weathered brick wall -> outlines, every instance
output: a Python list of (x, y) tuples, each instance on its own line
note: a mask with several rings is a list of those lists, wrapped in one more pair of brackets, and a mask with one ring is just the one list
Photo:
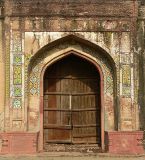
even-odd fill
[(91, 17), (96, 16), (107, 17), (111, 16), (118, 17), (131, 17), (135, 15), (136, 15), (137, 11), (134, 7), (135, 2), (127, 1), (118, 0), (120, 1), (111, 1), (105, 0), (107, 1), (94, 0), (88, 1), (90, 0), (81, 0), (77, 1), (71, 0), (66, 0), (62, 1), (56, 0), (48, 0), (50, 1), (44, 0), (40, 0), (42, 1), (36, 0), (26, 0), (24, 1), (14, 0), (9, 2), (12, 10), (10, 14), (13, 16), (27, 16), (25, 15), (32, 16), (48, 16), (69, 17), (67, 16), (76, 17), (74, 16), (80, 17), (89, 16)]

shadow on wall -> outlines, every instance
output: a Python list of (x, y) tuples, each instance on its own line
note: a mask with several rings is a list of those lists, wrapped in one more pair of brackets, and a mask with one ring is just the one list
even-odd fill
[(145, 131), (144, 129), (143, 140), (143, 147), (145, 151)]
[(141, 5), (145, 5), (145, 0), (141, 0)]
[(145, 115), (144, 117), (145, 113), (145, 99), (144, 94), (145, 96), (145, 90), (144, 92), (145, 85), (144, 87), (145, 83), (144, 78), (145, 78), (143, 72), (144, 74), (144, 57), (143, 53), (144, 54), (142, 50), (141, 51), (139, 54), (135, 54), (136, 58), (137, 57), (139, 65), (138, 64), (139, 70), (139, 88), (138, 92), (139, 112), (139, 130), (144, 131), (142, 142), (142, 144), (145, 151)]

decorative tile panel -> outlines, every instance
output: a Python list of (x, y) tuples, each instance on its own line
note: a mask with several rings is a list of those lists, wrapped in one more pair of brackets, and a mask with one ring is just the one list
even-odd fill
[(39, 64), (38, 65), (34, 67), (30, 75), (29, 81), (30, 85), (29, 83), (30, 90), (30, 94), (33, 95), (37, 95), (41, 92), (39, 90), (41, 89), (39, 88), (40, 82), (40, 68), (41, 68)]
[(10, 76), (11, 74), (11, 80), (10, 85), (12, 93), (11, 95), (12, 101), (12, 107), (15, 108), (21, 108), (22, 106), (22, 99), (23, 94), (22, 94), (23, 74), (22, 70), (23, 66), (23, 62), (22, 47), (22, 33), (19, 31), (12, 31), (11, 34), (11, 53), (10, 58), (11, 68), (10, 72), (11, 70)]
[(26, 54), (25, 57), (25, 65), (27, 68), (29, 63), (31, 56), (32, 58), (32, 54)]
[(21, 65), (22, 63), (22, 55), (13, 55), (13, 61), (14, 65)]
[(21, 108), (22, 106), (22, 100), (19, 98), (15, 98), (14, 100), (13, 98), (12, 107), (15, 108)]
[(15, 97), (21, 97), (22, 95), (22, 89), (21, 85), (14, 85), (14, 89), (13, 93)]
[(106, 93), (110, 93), (112, 96), (113, 92), (113, 79), (110, 73), (111, 72), (106, 72)]
[(14, 66), (13, 69), (13, 80), (14, 84), (21, 84), (22, 82), (22, 67), (20, 66)]
[(122, 86), (122, 92), (124, 96), (130, 97), (131, 95), (131, 88), (126, 86)]
[(24, 63), (25, 69), (24, 73), (25, 71), (25, 76), (24, 74), (25, 78), (25, 87), (24, 85), (25, 89), (25, 95), (28, 96), (28, 67), (30, 59), (32, 55), (30, 54), (25, 54), (25, 55), (24, 59), (25, 57)]
[(21, 54), (22, 49), (22, 45), (21, 40), (22, 42), (21, 37), (21, 33), (19, 32), (14, 32), (12, 36), (12, 51), (14, 51), (16, 53)]
[(122, 65), (122, 81), (123, 85), (130, 86), (131, 84), (131, 69), (129, 65)]

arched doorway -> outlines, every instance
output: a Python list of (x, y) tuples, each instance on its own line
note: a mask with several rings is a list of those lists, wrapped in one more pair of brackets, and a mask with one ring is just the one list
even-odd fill
[(96, 67), (91, 63), (75, 55), (71, 54), (54, 63), (46, 69), (44, 76), (44, 94), (43, 121), (43, 141), (45, 150), (49, 150), (50, 144), (58, 144), (89, 145), (93, 145), (101, 147), (101, 111), (100, 80), (100, 75)]

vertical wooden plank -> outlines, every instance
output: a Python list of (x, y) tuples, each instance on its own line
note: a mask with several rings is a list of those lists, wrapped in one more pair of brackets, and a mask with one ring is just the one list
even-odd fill
[[(69, 94), (76, 93), (83, 93), (83, 95), (73, 95), (71, 105), (72, 103), (72, 109), (80, 109), (80, 111), (72, 112), (72, 125), (82, 125), (82, 127), (78, 128), (73, 127), (72, 132), (72, 136), (79, 136), (74, 138), (73, 138), (75, 143), (79, 142), (88, 143), (97, 143), (96, 140), (100, 138), (100, 133), (96, 133), (96, 130), (99, 130), (98, 132), (100, 132), (100, 126), (98, 127), (83, 127), (84, 125), (95, 124), (100, 123), (100, 111), (96, 112), (97, 111), (82, 111), (82, 109), (93, 108), (99, 108), (100, 103), (98, 97), (94, 95), (86, 95), (89, 91), (95, 94), (98, 92), (99, 80), (95, 80), (91, 78), (99, 75), (94, 67), (85, 61), (78, 58), (74, 56), (69, 56), (58, 62), (49, 69), (48, 68), (47, 78), (56, 77), (56, 79), (48, 80), (50, 82), (44, 82), (48, 84), (48, 86), (44, 84), (44, 91), (59, 92), (63, 93), (54, 97), (52, 95), (48, 96), (48, 100), (43, 102), (49, 105), (44, 104), (45, 107), (60, 109), (69, 109), (69, 96), (63, 95), (64, 92)], [(69, 119), (71, 114), (65, 111), (56, 111), (52, 112), (50, 110), (48, 114), (44, 113), (44, 118), (48, 119), (49, 121), (44, 120), (44, 124), (45, 123), (49, 124), (53, 122), (55, 124), (64, 126), (69, 124)], [(46, 129), (46, 133), (43, 134), (49, 136), (44, 138), (48, 140), (69, 140), (70, 136), (70, 130), (50, 129)], [(86, 135), (93, 135), (89, 137)]]

